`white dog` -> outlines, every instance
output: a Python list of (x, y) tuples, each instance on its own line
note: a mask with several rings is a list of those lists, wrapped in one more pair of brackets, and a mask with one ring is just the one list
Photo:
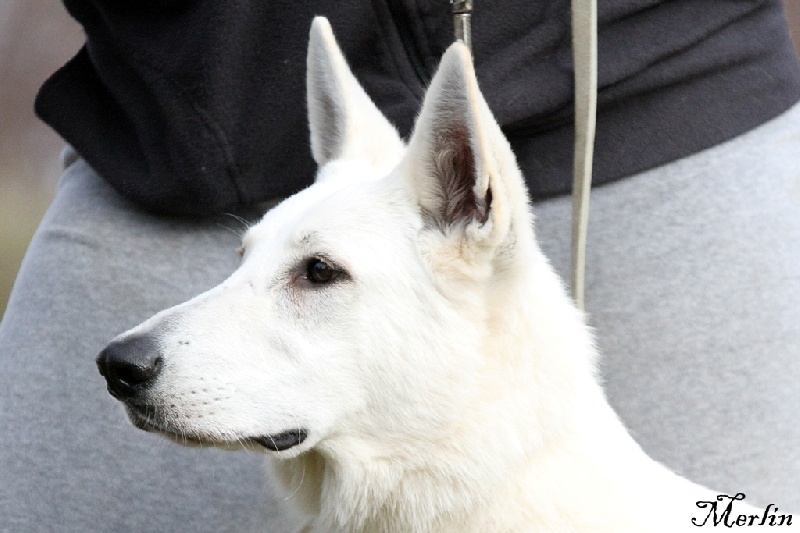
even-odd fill
[(184, 304), (165, 311), (116, 339), (97, 359), (112, 394), (124, 401), (135, 425), (182, 442), (260, 449), (271, 457), (276, 479), (305, 518), (305, 532), (695, 532), (696, 524), (733, 523), (742, 516), (754, 526), (782, 516), (750, 509), (735, 496), (721, 497), (675, 475), (643, 454), (609, 406), (595, 375), (596, 352), (590, 332), (534, 239), (533, 219), (523, 178), (508, 144), (479, 91), (468, 49), (455, 43), (443, 57), (407, 147), (351, 74), (325, 18), (313, 21), (308, 56), (308, 97), (312, 152), (320, 170), (314, 185), (276, 206), (244, 235), (242, 266), (224, 283)]

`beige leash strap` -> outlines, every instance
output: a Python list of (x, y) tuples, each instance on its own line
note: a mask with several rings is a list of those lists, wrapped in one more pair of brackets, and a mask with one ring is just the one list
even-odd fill
[(572, 34), (575, 86), (575, 136), (572, 204), (572, 239), (571, 284), (575, 302), (579, 309), (584, 310), (585, 270), (587, 233), (596, 122), (597, 84), (597, 0), (572, 0)]

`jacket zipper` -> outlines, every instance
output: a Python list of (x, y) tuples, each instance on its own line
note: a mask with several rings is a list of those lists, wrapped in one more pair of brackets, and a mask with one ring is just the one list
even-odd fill
[(387, 0), (387, 4), (396, 27), (404, 49), (411, 65), (419, 80), (423, 87), (427, 87), (430, 83), (431, 79), (431, 74), (426, 67), (422, 59), (421, 54), (415, 43), (410, 27), (411, 22), (407, 12), (403, 9), (402, 0)]

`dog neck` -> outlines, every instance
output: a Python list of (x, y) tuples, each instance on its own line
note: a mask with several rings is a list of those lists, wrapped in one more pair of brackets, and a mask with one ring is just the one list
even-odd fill
[[(495, 360), (481, 379), (478, 393), (468, 403), (461, 419), (434, 441), (418, 440), (387, 444), (385, 438), (339, 437), (334, 445), (321, 444), (315, 451), (274, 464), (276, 477), (299, 510), (312, 518), (313, 531), (473, 531), (476, 516), (489, 517), (488, 530), (499, 531), (498, 524), (512, 525), (534, 509), (553, 509), (553, 498), (572, 488), (551, 486), (555, 477), (542, 476), (536, 471), (557, 463), (575, 471), (578, 478), (594, 475), (605, 479), (601, 463), (610, 461), (606, 451), (616, 447), (616, 453), (640, 453), (608, 405), (594, 375), (596, 354), (589, 330), (539, 249), (534, 246), (520, 270), (505, 273), (507, 283), (495, 284), (486, 305), (487, 333), (481, 356)], [(540, 495), (543, 500), (522, 503), (519, 516), (491, 511), (508, 492)], [(514, 491), (516, 487), (535, 483), (537, 490)], [(585, 443), (602, 443), (586, 449)]]

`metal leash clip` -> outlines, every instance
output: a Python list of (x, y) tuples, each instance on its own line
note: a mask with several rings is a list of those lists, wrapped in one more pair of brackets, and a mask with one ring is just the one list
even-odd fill
[(471, 38), (471, 14), (473, 6), (473, 0), (450, 0), (454, 19), (454, 27), (456, 40), (462, 41), (470, 50), (472, 49)]

